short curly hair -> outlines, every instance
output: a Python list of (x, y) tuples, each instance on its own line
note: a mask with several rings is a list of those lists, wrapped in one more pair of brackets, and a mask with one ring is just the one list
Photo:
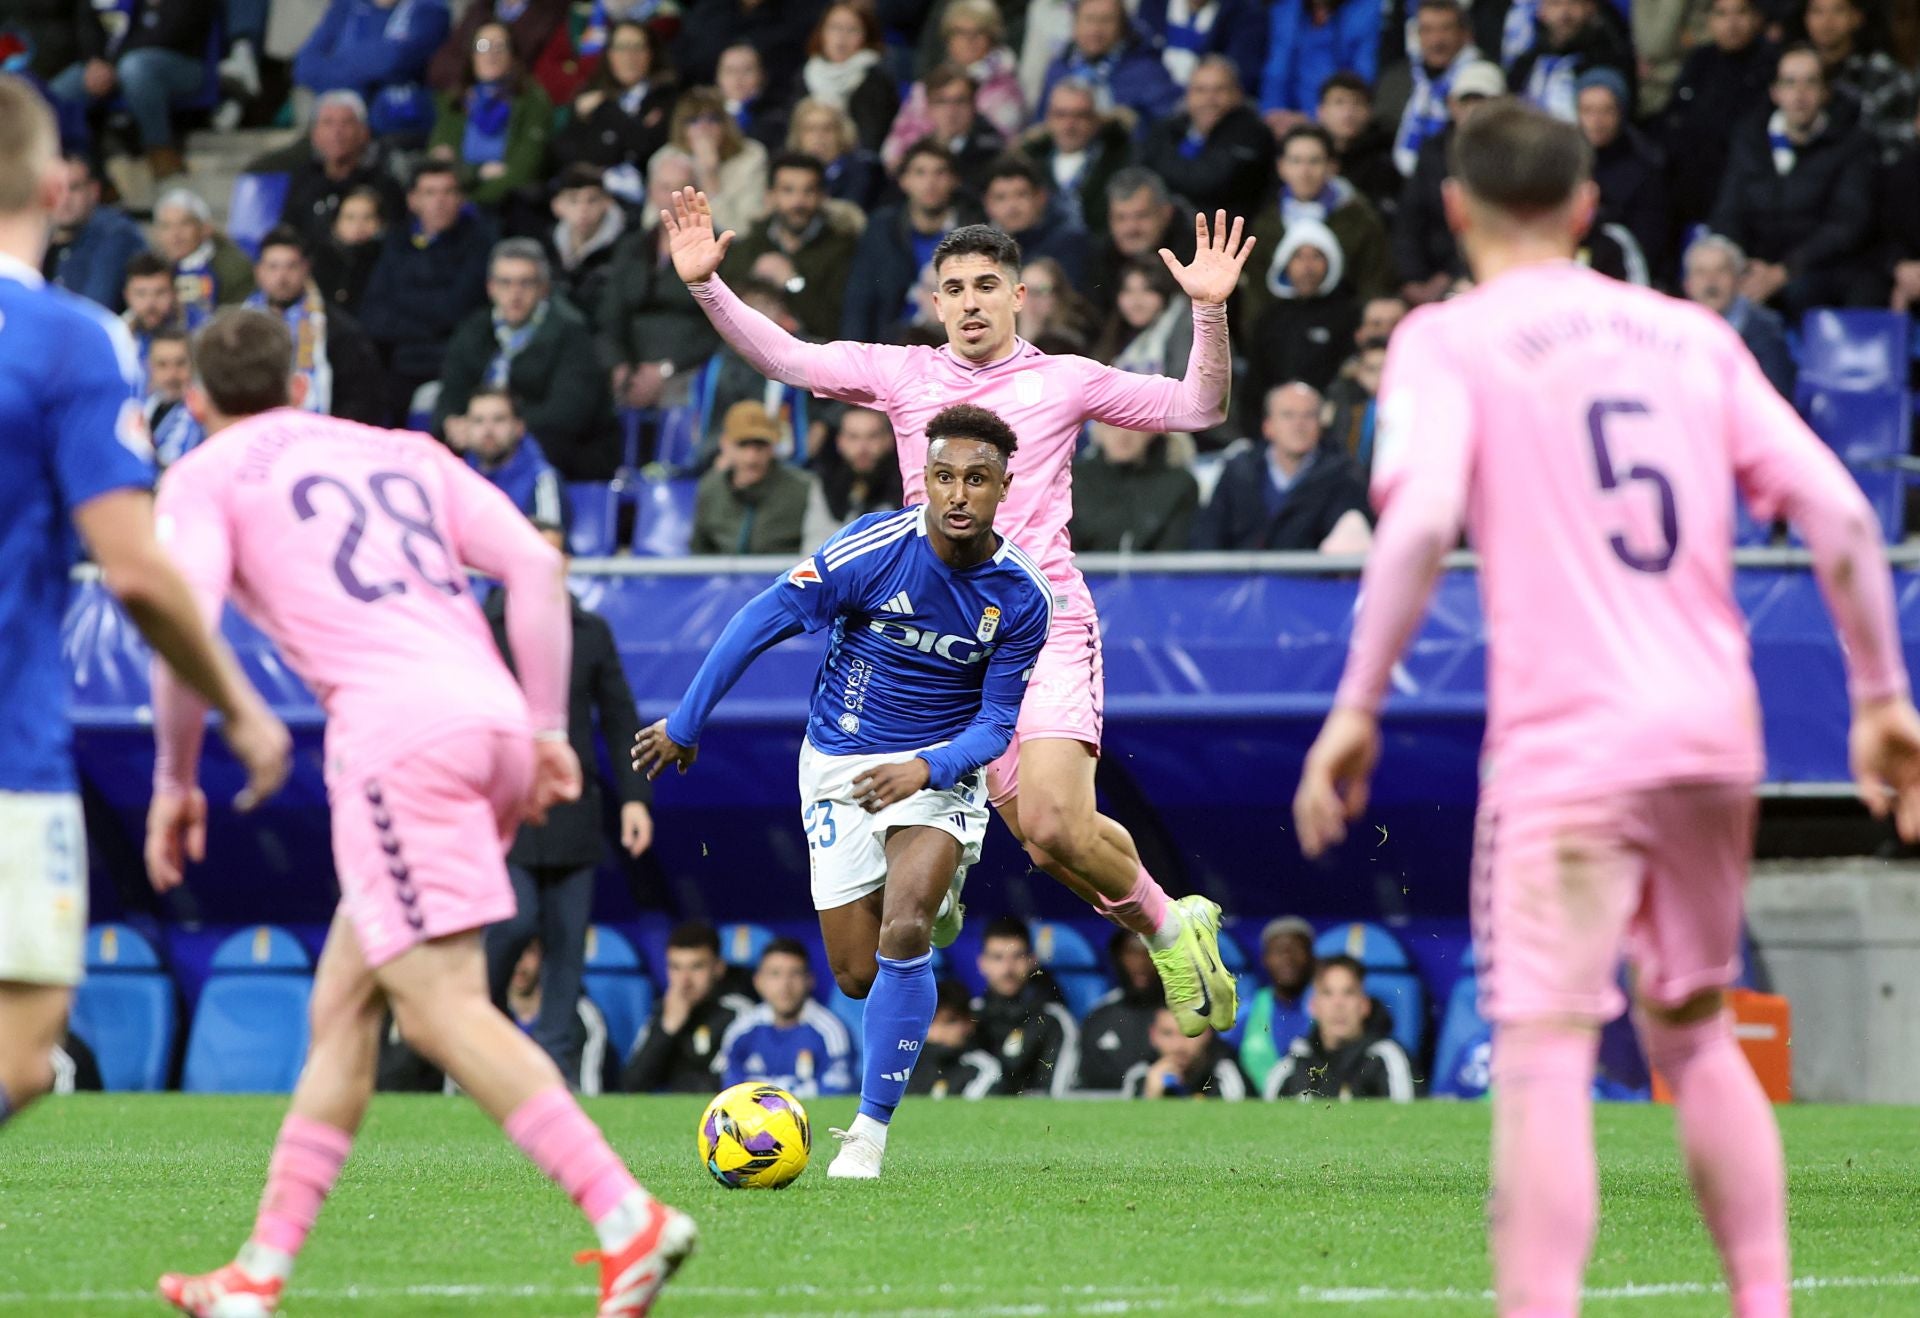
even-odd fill
[(988, 445), (998, 451), (1004, 464), (1009, 463), (1018, 446), (1017, 436), (1010, 426), (993, 410), (970, 404), (958, 404), (947, 407), (935, 415), (926, 427), (926, 439), (930, 450), (932, 445), (943, 440), (954, 439), (974, 440)]

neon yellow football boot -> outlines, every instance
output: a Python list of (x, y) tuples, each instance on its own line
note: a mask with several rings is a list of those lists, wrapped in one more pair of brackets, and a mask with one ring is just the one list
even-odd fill
[(1209, 1025), (1220, 1032), (1232, 1028), (1237, 1015), (1237, 987), (1233, 976), (1224, 968), (1219, 951), (1220, 909), (1216, 903), (1194, 894), (1176, 901), (1183, 927), (1173, 947), (1149, 953), (1160, 976), (1168, 1007), (1185, 1035), (1196, 1038)]

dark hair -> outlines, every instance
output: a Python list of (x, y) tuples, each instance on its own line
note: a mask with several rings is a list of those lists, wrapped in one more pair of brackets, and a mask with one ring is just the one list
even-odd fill
[[(1003, 915), (987, 925), (983, 933), (983, 945), (997, 938), (1018, 940), (1030, 954), (1032, 950), (1032, 935), (1026, 924), (1019, 917), (1011, 915)], [(947, 411), (953, 411), (958, 409), (951, 408)]]
[(1465, 5), (1458, 0), (1420, 0), (1415, 11), (1430, 10), (1445, 10), (1454, 16), (1465, 26), (1469, 21)]
[(694, 920), (684, 922), (673, 929), (666, 944), (669, 949), (702, 949), (710, 952), (717, 958), (720, 954), (720, 940), (716, 928), (705, 921)]
[(929, 96), (938, 89), (958, 83), (964, 82), (975, 96), (979, 90), (978, 80), (965, 67), (947, 60), (939, 64), (928, 73), (923, 81), (925, 92)]
[[(677, 80), (665, 46), (648, 24), (630, 18), (618, 20), (609, 25), (606, 38), (606, 50), (610, 49), (618, 34), (624, 29), (630, 29), (644, 35), (648, 45), (650, 61), (647, 79), (649, 90), (671, 88)], [(615, 99), (623, 89), (614, 79), (610, 62), (604, 50), (598, 66), (584, 91), (599, 92)]]
[(972, 995), (964, 985), (951, 979), (938, 983), (935, 1011), (936, 1015), (943, 1011), (972, 1019)]
[(951, 150), (931, 136), (925, 136), (914, 142), (902, 156), (896, 176), (903, 175), (917, 157), (930, 156), (938, 160), (957, 176), (958, 168), (955, 157)]
[(937, 413), (927, 425), (925, 435), (929, 453), (933, 444), (949, 439), (978, 441), (989, 445), (1000, 454), (1003, 466), (1009, 462), (1018, 445), (1017, 437), (1011, 427), (995, 412), (973, 404), (955, 404)]
[(197, 380), (219, 412), (229, 418), (246, 417), (288, 405), (294, 346), (291, 333), (281, 317), (258, 310), (232, 306), (218, 312), (194, 336), (190, 345)]
[(735, 290), (742, 301), (756, 296), (776, 302), (781, 308), (790, 311), (791, 306), (785, 289), (773, 281), (756, 275), (750, 274), (739, 280)]
[(1485, 104), (1454, 133), (1449, 152), (1449, 170), (1475, 199), (1521, 219), (1549, 212), (1568, 204), (1579, 184), (1591, 177), (1593, 152), (1578, 128), (1518, 101), (1504, 99)]
[(806, 947), (796, 939), (784, 936), (778, 936), (769, 941), (763, 950), (759, 962), (763, 967), (768, 959), (776, 955), (790, 956), (799, 959), (811, 973), (812, 966)]
[(164, 326), (153, 331), (148, 337), (149, 351), (152, 345), (164, 342), (178, 342), (190, 346), (190, 335), (185, 329), (177, 326)]
[(994, 225), (972, 224), (956, 228), (947, 233), (936, 246), (932, 258), (932, 266), (937, 276), (946, 260), (956, 257), (972, 255), (985, 256), (1012, 273), (1016, 281), (1023, 262), (1021, 250), (1017, 241)]
[(452, 178), (459, 184), (459, 173), (453, 163), (433, 158), (429, 158), (415, 165), (408, 177), (407, 187), (409, 192), (417, 188), (425, 178), (435, 175), (444, 175)]
[(602, 168), (585, 161), (577, 161), (566, 166), (553, 180), (552, 189), (554, 195), (570, 190), (589, 187), (605, 190), (604, 172)]
[(1343, 70), (1333, 74), (1324, 80), (1318, 91), (1317, 101), (1324, 101), (1332, 91), (1346, 91), (1362, 96), (1370, 105), (1374, 100), (1373, 90), (1366, 80), (1355, 73)]
[[(383, 224), (389, 220), (386, 198), (379, 189), (370, 184), (361, 184), (352, 188), (341, 198), (340, 206), (344, 206), (345, 202), (359, 199), (370, 200), (374, 205), (377, 217)], [(338, 215), (338, 207), (334, 214)]]
[(289, 225), (282, 224), (273, 228), (261, 239), (258, 250), (262, 257), (269, 248), (279, 247), (292, 248), (305, 260), (309, 255), (307, 242), (296, 229)]
[(995, 158), (987, 171), (982, 188), (983, 194), (994, 183), (1003, 179), (1021, 179), (1037, 190), (1045, 191), (1048, 185), (1042, 173), (1029, 158), (1017, 151), (1008, 151)]
[(515, 40), (512, 25), (497, 16), (489, 16), (476, 27), (466, 43), (457, 86), (459, 99), (455, 107), (464, 113), (464, 98), (478, 83), (473, 64), (473, 44), (482, 28), (493, 26), (501, 28), (508, 33), (508, 70), (501, 83), (507, 97), (518, 98), (526, 90), (526, 64)]
[(152, 250), (143, 250), (136, 253), (128, 260), (123, 277), (123, 283), (132, 279), (159, 276), (172, 276), (172, 264), (165, 258)]
[(1278, 154), (1283, 156), (1288, 146), (1297, 140), (1310, 139), (1316, 141), (1322, 145), (1330, 159), (1338, 155), (1331, 133), (1324, 127), (1316, 123), (1298, 124), (1291, 128), (1279, 139)]
[(1804, 40), (1788, 44), (1781, 49), (1776, 59), (1774, 76), (1778, 77), (1778, 71), (1788, 57), (1805, 54), (1813, 59), (1819, 74), (1823, 87), (1830, 85), (1825, 65), (1816, 48)]
[[(1140, 275), (1164, 302), (1170, 305), (1181, 292), (1177, 281), (1157, 254), (1141, 253), (1124, 261), (1113, 280), (1116, 296), (1129, 275)], [(1118, 307), (1116, 303), (1092, 351), (1094, 359), (1108, 365), (1144, 330), (1129, 324)]]
[(75, 150), (68, 150), (62, 153), (62, 160), (69, 165), (79, 165), (86, 171), (89, 181), (99, 182), (99, 174), (90, 155), (86, 152)]
[(862, 48), (878, 52), (883, 50), (884, 40), (881, 25), (869, 5), (847, 0), (834, 0), (821, 10), (820, 18), (813, 27), (805, 44), (805, 53), (809, 58), (823, 56), (823, 30), (827, 17), (836, 9), (845, 9), (853, 13), (860, 21), (863, 31)]
[(1352, 975), (1358, 984), (1364, 985), (1366, 976), (1365, 966), (1356, 958), (1345, 953), (1338, 953), (1316, 958), (1313, 974), (1315, 980), (1328, 969), (1345, 969)]
[(483, 385), (472, 391), (467, 400), (468, 409), (476, 401), (489, 398), (496, 398), (505, 402), (511, 415), (517, 419), (521, 419), (521, 412), (510, 390), (502, 385)]
[(825, 165), (814, 156), (799, 151), (783, 150), (772, 157), (767, 166), (766, 175), (770, 186), (781, 170), (801, 170), (813, 176), (824, 189), (827, 183)]

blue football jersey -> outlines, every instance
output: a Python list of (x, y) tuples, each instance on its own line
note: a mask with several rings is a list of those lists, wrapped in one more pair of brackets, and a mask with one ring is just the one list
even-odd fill
[(726, 1087), (750, 1081), (775, 1084), (801, 1098), (852, 1093), (855, 1088), (851, 1036), (844, 1023), (817, 1001), (809, 1000), (803, 1004), (798, 1022), (787, 1027), (776, 1024), (771, 1007), (760, 1003), (739, 1015), (726, 1033), (716, 1056), (715, 1069)]
[(132, 338), (118, 319), (76, 295), (46, 285), (37, 270), (0, 254), (0, 565), (0, 790), (50, 792), (74, 791), (76, 781), (71, 759), (70, 680), (61, 645), (61, 629), (78, 543), (70, 517), (76, 507), (119, 488), (150, 488), (153, 480), (152, 450), (139, 400), (141, 372)]

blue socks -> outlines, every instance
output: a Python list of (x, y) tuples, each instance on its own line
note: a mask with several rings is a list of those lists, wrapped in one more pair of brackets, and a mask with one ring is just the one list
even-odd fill
[(938, 996), (931, 951), (910, 959), (898, 960), (877, 956), (878, 974), (865, 1005), (862, 1036), (864, 1065), (859, 1114), (884, 1126), (901, 1100), (932, 1021)]

